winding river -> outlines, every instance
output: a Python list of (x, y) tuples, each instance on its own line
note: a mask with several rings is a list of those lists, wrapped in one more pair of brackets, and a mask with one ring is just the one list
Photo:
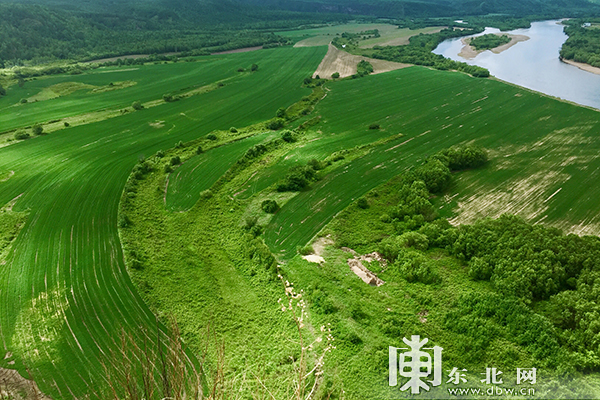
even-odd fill
[[(486, 51), (479, 54), (473, 59), (467, 60), (458, 55), (462, 48), (461, 38), (445, 40), (433, 51), (448, 58), (487, 68), (492, 75), (504, 81), (576, 103), (600, 109), (600, 76), (580, 69), (559, 60), (559, 50), (567, 38), (559, 21), (550, 21), (534, 22), (529, 29), (517, 29), (506, 33), (529, 36), (529, 40), (517, 43), (499, 54)], [(501, 32), (494, 28), (486, 28), (485, 32), (478, 35)]]

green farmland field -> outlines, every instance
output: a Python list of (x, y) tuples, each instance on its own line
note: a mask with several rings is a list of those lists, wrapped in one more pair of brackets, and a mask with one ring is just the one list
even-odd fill
[(594, 199), (599, 188), (593, 182), (600, 168), (599, 149), (600, 120), (598, 112), (557, 101), (547, 97), (492, 80), (477, 80), (462, 74), (432, 71), (414, 67), (356, 81), (345, 81), (331, 86), (331, 92), (318, 106), (316, 112), (322, 116), (322, 122), (314, 128), (322, 130), (324, 136), (372, 135), (364, 127), (371, 123), (380, 123), (383, 132), (406, 135), (396, 145), (388, 144), (317, 182), (312, 190), (302, 192), (288, 203), (272, 221), (264, 238), (274, 250), (293, 254), (297, 246), (303, 246), (335, 215), (363, 193), (389, 179), (398, 173), (439, 150), (456, 144), (473, 143), (491, 149), (492, 161), (487, 169), (465, 174), (457, 180), (458, 198), (445, 207), (458, 212), (457, 220), (468, 222), (483, 216), (498, 216), (504, 212), (518, 214), (534, 222), (541, 221), (571, 231), (597, 233), (599, 209)]
[[(141, 156), (149, 156), (178, 142), (198, 138), (216, 129), (227, 129), (232, 125), (245, 126), (270, 118), (280, 106), (286, 107), (311, 91), (301, 88), (302, 79), (313, 72), (326, 51), (322, 48), (272, 50), (207, 58), (203, 62), (143, 67), (143, 74), (132, 72), (117, 73), (119, 80), (136, 80), (138, 85), (123, 90), (104, 93), (107, 102), (101, 106), (120, 107), (136, 99), (143, 101), (160, 99), (163, 94), (227, 78), (235, 78), (218, 90), (93, 124), (68, 129), (0, 148), (0, 176), (9, 178), (0, 181), (0, 204), (5, 204), (19, 196), (14, 211), (28, 210), (29, 216), (6, 260), (0, 264), (0, 320), (2, 347), (13, 355), (0, 362), (1, 367), (18, 368), (25, 377), (28, 367), (42, 390), (56, 398), (89, 393), (102, 372), (101, 354), (112, 347), (122, 328), (135, 332), (141, 326), (155, 327), (154, 318), (133, 287), (125, 269), (117, 228), (117, 209), (122, 190), (131, 169)], [(1, 131), (35, 121), (83, 112), (99, 107), (91, 93), (82, 104), (77, 100), (85, 96), (85, 92), (77, 92), (65, 97), (23, 106), (24, 114), (2, 111)], [(99, 73), (94, 76), (58, 77), (36, 82), (51, 85), (62, 79), (103, 85), (118, 77)], [(6, 108), (25, 93), (12, 87), (3, 103)], [(252, 74), (239, 75), (236, 68), (249, 66), (253, 63), (260, 64), (260, 70)]]

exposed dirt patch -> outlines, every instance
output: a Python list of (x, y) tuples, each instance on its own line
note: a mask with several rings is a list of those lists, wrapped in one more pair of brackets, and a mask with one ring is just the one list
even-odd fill
[[(493, 53), (498, 54), (506, 50), (511, 47), (520, 42), (526, 41), (530, 39), (528, 36), (522, 35), (513, 35), (501, 33), (497, 33), (498, 36), (505, 35), (509, 36), (511, 39), (511, 41), (505, 44), (489, 50), (493, 52)], [(488, 50), (477, 50), (470, 45), (471, 38), (463, 38), (461, 41), (464, 46), (461, 51), (458, 55), (466, 59), (471, 59), (475, 57), (479, 54)]]
[(366, 57), (353, 55), (341, 50), (329, 43), (329, 50), (313, 75), (313, 77), (319, 76), (325, 79), (331, 79), (332, 74), (336, 72), (340, 73), (340, 78), (348, 77), (357, 73), (357, 65), (360, 61), (365, 60), (369, 62), (373, 67), (373, 74), (381, 73), (408, 67), (411, 65), (387, 61), (374, 59)]
[(23, 378), (17, 371), (13, 370), (0, 368), (0, 397), (5, 398), (13, 398), (16, 400), (52, 400), (50, 397), (42, 393), (34, 381)]
[[(366, 283), (372, 286), (380, 286), (384, 284), (384, 281), (377, 277), (377, 275), (364, 266), (363, 261), (369, 262), (378, 261), (382, 266), (386, 266), (387, 262), (382, 256), (382, 255), (376, 252), (375, 252), (364, 255), (355, 255), (355, 257), (347, 260), (347, 262), (351, 270)], [(349, 249), (355, 254), (356, 254), (353, 250)]]
[(306, 255), (302, 257), (304, 259), (310, 262), (322, 264), (325, 260), (323, 256), (324, 254), (325, 247), (329, 246), (334, 244), (334, 241), (330, 238), (330, 234), (326, 237), (321, 237), (316, 240), (312, 245), (313, 250), (315, 254)]

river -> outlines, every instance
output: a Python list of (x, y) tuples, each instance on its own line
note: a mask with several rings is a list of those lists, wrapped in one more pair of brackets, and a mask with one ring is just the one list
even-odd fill
[[(529, 36), (529, 40), (518, 43), (498, 55), (486, 50), (471, 60), (467, 60), (458, 55), (462, 48), (461, 38), (445, 40), (433, 51), (448, 58), (487, 68), (492, 75), (504, 81), (576, 103), (600, 109), (600, 76), (559, 61), (559, 49), (567, 38), (559, 21), (533, 22), (529, 29), (517, 29), (506, 33)], [(486, 28), (485, 32), (478, 35), (501, 32), (494, 28)]]

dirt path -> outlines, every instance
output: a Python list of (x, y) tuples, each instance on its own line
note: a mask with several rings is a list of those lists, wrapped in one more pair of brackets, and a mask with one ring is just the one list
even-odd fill
[(211, 55), (231, 54), (237, 53), (241, 53), (259, 50), (263, 48), (262, 46), (257, 46), (253, 47), (241, 48), (237, 49), (219, 52), (211, 53)]
[[(470, 46), (470, 42), (471, 38), (463, 38), (461, 41), (464, 46), (461, 51), (458, 55), (463, 58), (468, 59), (475, 58), (479, 54), (487, 50), (476, 50), (474, 47)], [(489, 50), (497, 55), (511, 47), (520, 42), (526, 41), (530, 39), (528, 36), (522, 35), (513, 35), (507, 34), (511, 39), (511, 41), (505, 44)], [(506, 35), (501, 33), (496, 34), (499, 35)]]
[(338, 49), (329, 43), (329, 50), (313, 75), (313, 77), (319, 76), (325, 79), (331, 79), (331, 75), (336, 72), (340, 73), (340, 78), (348, 77), (357, 73), (357, 65), (361, 60), (365, 60), (372, 64), (374, 70), (373, 74), (376, 74), (404, 68), (411, 65), (382, 60), (379, 60), (366, 57), (353, 55)]

